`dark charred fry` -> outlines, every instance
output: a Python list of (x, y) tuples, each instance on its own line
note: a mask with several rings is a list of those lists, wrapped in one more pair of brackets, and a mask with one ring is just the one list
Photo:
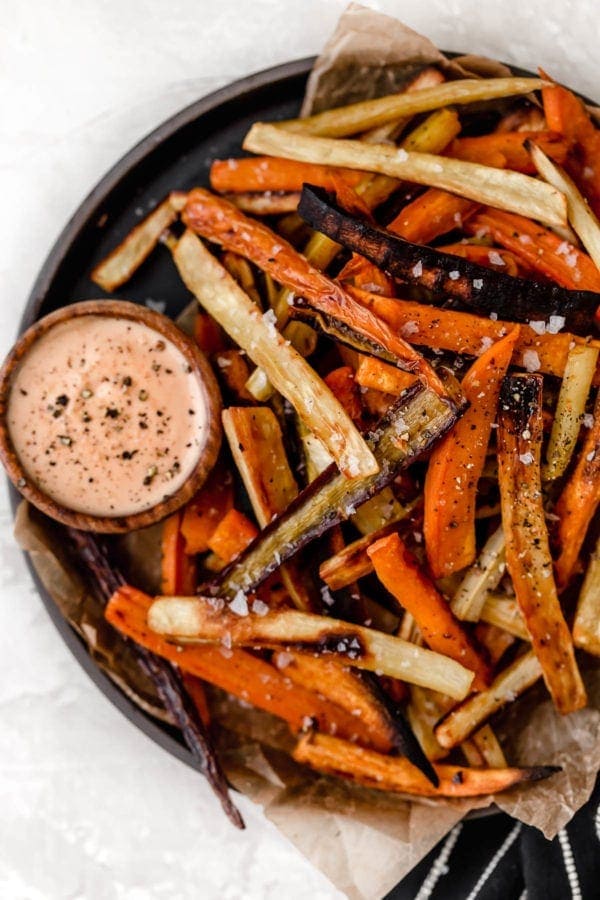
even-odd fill
[(451, 401), (442, 399), (433, 391), (416, 382), (414, 386), (406, 390), (366, 440), (380, 465), (380, 471), (373, 476), (348, 480), (338, 474), (335, 466), (330, 466), (292, 501), (284, 513), (272, 520), (242, 554), (213, 581), (204, 590), (225, 597), (234, 597), (238, 590), (250, 591), (260, 584), (269, 574), (308, 543), (354, 513), (355, 509), (391, 482), (399, 471), (427, 449), (452, 426), (458, 414), (457, 406)]
[[(245, 829), (244, 821), (230, 797), (227, 782), (205, 727), (191, 698), (187, 693), (179, 674), (173, 665), (138, 645), (132, 644), (140, 668), (154, 684), (165, 707), (179, 727), (197, 765), (221, 803), (224, 812), (235, 827)], [(94, 593), (105, 605), (116, 591), (125, 584), (125, 578), (110, 562), (103, 549), (92, 534), (68, 528), (68, 534), (77, 554), (77, 560), (84, 570), (84, 575)]]
[(510, 276), (473, 263), (466, 259), (443, 253), (433, 248), (410, 243), (371, 224), (347, 214), (325, 190), (304, 185), (298, 212), (309, 225), (348, 249), (360, 254), (391, 275), (404, 281), (422, 286), (433, 292), (453, 298), (483, 314), (495, 313), (500, 317), (519, 322), (549, 321), (550, 316), (558, 315), (565, 319), (565, 327), (576, 334), (587, 335), (594, 331), (594, 314), (600, 303), (600, 294), (588, 291), (570, 291), (553, 284), (544, 284)]

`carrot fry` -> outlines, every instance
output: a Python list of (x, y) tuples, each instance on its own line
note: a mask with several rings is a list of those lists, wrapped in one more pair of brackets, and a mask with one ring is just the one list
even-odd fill
[(479, 622), (475, 628), (475, 636), (480, 645), (486, 649), (489, 660), (492, 666), (495, 667), (509, 647), (513, 646), (515, 642), (515, 637), (509, 633), (491, 624), (483, 622)]
[(330, 731), (375, 747), (385, 752), (389, 749), (389, 742), (376, 731), (363, 724), (360, 719), (316, 693), (295, 684), (274, 666), (242, 649), (202, 645), (186, 646), (174, 645), (150, 630), (147, 624), (147, 615), (153, 598), (129, 586), (123, 586), (112, 596), (105, 613), (106, 620), (123, 634), (145, 648), (177, 665), (182, 672), (198, 677), (259, 708), (267, 711), (287, 722), (293, 732), (301, 732), (312, 719), (325, 733)]
[(374, 571), (374, 566), (367, 553), (369, 546), (389, 534), (397, 528), (397, 520), (394, 519), (377, 530), (368, 534), (345, 546), (321, 564), (319, 571), (320, 576), (330, 589), (335, 591), (352, 584), (360, 578), (370, 574)]
[(593, 426), (585, 434), (575, 467), (568, 479), (557, 502), (554, 512), (559, 518), (556, 530), (556, 543), (559, 554), (555, 564), (555, 574), (559, 589), (565, 588), (576, 570), (578, 558), (585, 537), (600, 502), (600, 392), (596, 397)]
[(269, 193), (245, 193), (223, 194), (222, 196), (242, 211), (255, 216), (283, 215), (293, 213), (297, 210), (301, 194), (300, 192)]
[(478, 204), (436, 188), (430, 188), (402, 209), (395, 218), (387, 226), (388, 230), (411, 242), (426, 244), (438, 237), (457, 228), (462, 228), (463, 222), (477, 211)]
[(218, 374), (228, 390), (236, 401), (250, 401), (254, 402), (254, 398), (247, 389), (246, 384), (250, 375), (250, 369), (244, 355), (239, 350), (232, 349), (217, 352), (214, 359)]
[(342, 283), (349, 283), (357, 287), (387, 296), (394, 296), (394, 281), (379, 268), (359, 254), (353, 253), (350, 259), (336, 277)]
[(479, 265), (485, 266), (515, 277), (519, 276), (519, 267), (513, 254), (505, 250), (487, 246), (463, 243), (457, 243), (438, 247), (439, 251), (464, 258)]
[(222, 462), (218, 462), (209, 479), (196, 495), (188, 502), (183, 511), (181, 526), (181, 532), (185, 540), (186, 552), (190, 554), (205, 553), (209, 548), (208, 541), (219, 523), (233, 506), (233, 480), (231, 472), (226, 469)]
[[(344, 408), (352, 420), (356, 423), (360, 423), (363, 411), (359, 393), (353, 370), (350, 366), (343, 366), (332, 371), (323, 379), (334, 395)], [(399, 370), (393, 369), (394, 373)]]
[[(446, 350), (470, 356), (479, 356), (491, 343), (499, 340), (514, 327), (514, 323), (489, 319), (465, 312), (443, 309), (407, 300), (384, 297), (349, 287), (349, 291), (353, 297), (366, 306), (393, 329), (417, 345)], [(539, 371), (562, 377), (570, 349), (575, 345), (600, 347), (600, 341), (587, 341), (567, 332), (559, 333), (540, 332), (535, 330), (539, 323), (533, 322), (535, 328), (521, 324), (512, 363), (522, 367), (530, 358), (539, 363)]]
[(210, 355), (226, 349), (226, 340), (224, 332), (218, 323), (207, 313), (205, 313), (198, 309), (194, 323), (194, 338), (200, 349), (205, 353)]
[(599, 538), (591, 555), (583, 584), (579, 595), (573, 629), (574, 644), (579, 647), (596, 656), (600, 656), (600, 538)]
[(498, 342), (494, 344), (475, 361), (462, 381), (461, 387), (470, 405), (465, 413), (432, 451), (425, 480), (424, 495), (424, 535), (428, 562), (434, 578), (439, 578), (460, 570), (471, 564), (476, 558), (475, 509), (477, 487), (484, 465), (502, 382), (510, 363), (520, 330), (518, 325)]
[(565, 714), (585, 706), (587, 698), (575, 658), (572, 640), (559, 603), (554, 579), (542, 497), (540, 464), (542, 433), (542, 377), (537, 375), (514, 375), (504, 379), (499, 406), (498, 449), (499, 481), (502, 512), (502, 522), (506, 545), (506, 562), (525, 623), (531, 637), (532, 647), (542, 668), (545, 682), (559, 712)]
[(559, 771), (559, 767), (541, 766), (526, 768), (474, 768), (443, 764), (436, 764), (434, 768), (439, 780), (439, 787), (434, 787), (420, 771), (404, 758), (385, 756), (331, 736), (318, 734), (309, 734), (302, 738), (296, 746), (293, 755), (297, 762), (303, 763), (319, 771), (346, 778), (358, 784), (378, 790), (432, 797), (471, 797), (497, 793), (523, 782), (543, 779)]
[(447, 155), (458, 159), (475, 162), (484, 162), (493, 165), (490, 161), (495, 153), (502, 157), (507, 168), (527, 174), (535, 174), (536, 170), (526, 147), (526, 141), (533, 138), (545, 153), (558, 163), (564, 163), (569, 148), (567, 140), (558, 133), (549, 131), (515, 131), (496, 133), (477, 137), (457, 138), (447, 148)]
[(361, 355), (359, 361), (356, 373), (356, 383), (362, 387), (377, 390), (397, 397), (415, 381), (415, 376), (400, 370), (373, 357)]
[(477, 691), (486, 687), (489, 679), (489, 668), (452, 612), (449, 605), (421, 569), (416, 559), (403, 542), (397, 533), (393, 533), (371, 544), (367, 553), (373, 564), (378, 578), (403, 607), (413, 616), (419, 626), (426, 644), (432, 649), (460, 662), (476, 674), (472, 687)]
[(188, 674), (184, 674), (182, 679), (185, 687), (197, 710), (204, 725), (208, 728), (211, 719), (209, 706), (203, 681), (196, 677)]
[(312, 266), (289, 244), (264, 225), (248, 218), (224, 200), (214, 196), (204, 189), (197, 188), (191, 192), (184, 214), (186, 225), (203, 236), (247, 257), (277, 280), (299, 294), (319, 311), (331, 315), (360, 333), (384, 352), (388, 361), (392, 361), (423, 378), (439, 394), (445, 389), (431, 367), (409, 344), (394, 335), (381, 323), (353, 301), (346, 291)]
[(197, 586), (197, 571), (195, 559), (186, 553), (185, 541), (181, 531), (182, 514), (178, 511), (164, 521), (162, 529), (161, 558), (161, 590), (170, 592), (183, 593), (194, 593)]
[(600, 292), (600, 272), (588, 255), (543, 226), (522, 216), (497, 210), (488, 209), (475, 214), (465, 225), (465, 230), (470, 234), (489, 234), (495, 242), (513, 253), (515, 257), (533, 270), (551, 279), (567, 289)]
[(259, 532), (256, 526), (242, 513), (232, 507), (217, 526), (207, 541), (210, 550), (218, 555), (224, 562), (229, 563), (234, 559), (252, 542)]
[(219, 193), (272, 192), (300, 192), (304, 183), (316, 184), (330, 190), (334, 190), (335, 176), (342, 177), (350, 187), (356, 185), (364, 178), (366, 173), (350, 169), (344, 170), (328, 166), (297, 162), (281, 158), (265, 156), (258, 156), (249, 158), (214, 160), (210, 172), (210, 183), (212, 188)]

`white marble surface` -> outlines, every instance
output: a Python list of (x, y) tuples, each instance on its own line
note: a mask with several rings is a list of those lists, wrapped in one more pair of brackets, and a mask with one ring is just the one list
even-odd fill
[[(0, 897), (12, 900), (103, 900), (276, 898), (282, 893), (298, 900), (331, 900), (342, 896), (287, 843), (252, 805), (240, 801), (249, 829), (242, 835), (232, 832), (198, 776), (160, 750), (113, 709), (78, 667), (48, 620), (13, 541), (5, 489), (0, 497)], [(270, 65), (317, 52), (346, 4), (341, 0), (212, 0), (30, 0), (17, 4), (0, 0), (0, 198), (0, 356), (9, 350), (30, 285), (53, 240), (82, 197), (113, 162), (149, 130), (180, 107), (235, 78)], [(471, 49), (531, 67), (537, 64), (586, 93), (600, 97), (595, 0), (509, 0), (489, 5), (476, 0), (390, 0), (369, 5), (396, 15), (450, 49)]]

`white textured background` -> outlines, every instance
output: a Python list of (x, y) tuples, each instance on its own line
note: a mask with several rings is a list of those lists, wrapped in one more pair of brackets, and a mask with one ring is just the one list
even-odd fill
[[(150, 742), (111, 707), (70, 656), (47, 617), (13, 541), (5, 487), (0, 494), (0, 900), (145, 900), (151, 898), (219, 900), (274, 900), (281, 895), (298, 900), (326, 900), (343, 897), (305, 861), (248, 802), (240, 803), (249, 828), (243, 836), (232, 832), (199, 777)], [(83, 196), (123, 153), (168, 115), (223, 84), (264, 67), (318, 52), (346, 3), (341, 0), (27, 0), (0, 0), (0, 356), (9, 349), (31, 284), (52, 242)], [(594, 98), (600, 97), (596, 1), (583, 0), (505, 0), (491, 5), (477, 0), (390, 0), (367, 5), (396, 15), (446, 48), (486, 53), (533, 69), (537, 65)]]

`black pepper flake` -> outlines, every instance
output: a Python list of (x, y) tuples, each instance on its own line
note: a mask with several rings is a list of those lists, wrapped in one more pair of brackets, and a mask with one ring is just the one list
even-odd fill
[(195, 410), (191, 409), (188, 409), (188, 414), (191, 415), (195, 415)]
[(138, 396), (138, 397), (140, 401), (144, 401), (148, 399), (148, 392), (145, 390), (140, 390)]
[(157, 350), (162, 351), (166, 349), (166, 344), (163, 340), (158, 340), (155, 346)]
[(63, 410), (60, 408), (54, 409), (52, 416), (55, 418), (59, 418), (62, 414)]
[(157, 466), (151, 466), (147, 471), (147, 473), (143, 480), (144, 487), (151, 484), (158, 471)]
[(122, 384), (124, 387), (128, 387), (132, 385), (132, 378), (129, 376), (125, 376), (122, 380)]
[(148, 424), (146, 421), (142, 420), (140, 420), (138, 424), (141, 429), (148, 429)]
[(114, 419), (118, 417), (119, 415), (119, 410), (115, 408), (107, 408), (105, 413), (105, 417), (108, 417)]
[(157, 373), (160, 371), (161, 367), (161, 365), (155, 362), (153, 363), (152, 364), (152, 370)]
[(124, 450), (121, 455), (124, 460), (131, 460), (138, 452), (138, 450), (130, 451)]
[(28, 394), (28, 393), (25, 389), (21, 388), (20, 389), (20, 394), (23, 396), (27, 396)]
[(69, 397), (65, 394), (61, 394), (56, 398), (55, 403), (59, 406), (65, 407), (68, 405), (69, 401)]
[(460, 771), (455, 772), (452, 777), (451, 779), (452, 783), (457, 784), (462, 784), (463, 782), (463, 775), (462, 771), (458, 770)]

